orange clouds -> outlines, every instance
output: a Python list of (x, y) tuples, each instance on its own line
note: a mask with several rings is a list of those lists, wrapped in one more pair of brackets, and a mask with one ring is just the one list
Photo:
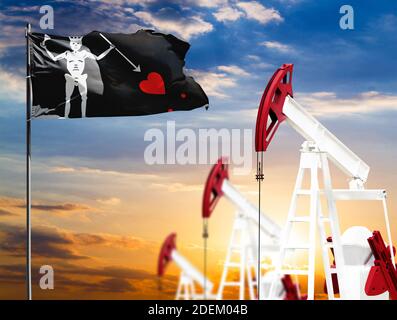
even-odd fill
[(131, 236), (124, 236), (108, 234), (103, 234), (81, 233), (69, 233), (68, 235), (73, 241), (77, 245), (83, 245), (81, 246), (90, 245), (99, 245), (103, 246), (116, 247), (124, 249), (139, 249), (144, 247), (148, 245), (149, 243), (139, 238)]
[[(100, 233), (92, 233), (74, 232), (51, 226), (35, 225), (32, 231), (33, 255), (33, 283), (39, 292), (38, 296), (43, 298), (56, 297), (64, 299), (76, 298), (76, 292), (84, 293), (84, 298), (108, 298), (107, 294), (117, 294), (125, 296), (136, 294), (137, 298), (145, 296), (143, 292), (149, 290), (149, 294), (155, 294), (157, 287), (157, 280), (153, 272), (119, 265), (109, 265), (105, 263), (104, 259), (98, 260), (98, 256), (93, 253), (85, 254), (88, 248), (99, 248), (108, 247), (112, 249), (118, 249), (127, 251), (152, 248), (153, 244), (137, 237)], [(22, 298), (24, 295), (25, 267), (23, 263), (23, 258), (25, 254), (25, 230), (24, 226), (5, 223), (0, 223), (0, 255), (3, 256), (0, 266), (0, 297), (11, 284)], [(40, 275), (38, 271), (40, 264), (48, 264), (54, 267), (55, 273), (55, 289), (53, 293), (46, 293), (38, 290), (37, 286)], [(5, 264), (4, 261), (17, 261), (12, 263)], [(171, 275), (170, 279), (174, 279)]]
[[(32, 205), (32, 209), (44, 212), (64, 213), (68, 213), (88, 211), (97, 211), (98, 209), (84, 204), (78, 203), (44, 203), (35, 201)], [(7, 197), (0, 197), (0, 215), (18, 215), (22, 213), (22, 209), (26, 208), (26, 204), (24, 199)]]
[(0, 197), (0, 217), (3, 217), (16, 216), (20, 214), (20, 206), (24, 205), (24, 200), (16, 198), (6, 197)]
[(96, 210), (95, 208), (87, 206), (87, 205), (72, 203), (65, 203), (63, 204), (57, 204), (53, 205), (47, 204), (34, 204), (32, 205), (32, 209), (36, 209), (40, 211), (62, 212), (86, 211), (91, 210)]
[[(103, 246), (128, 250), (134, 250), (152, 246), (151, 244), (141, 239), (135, 237), (106, 234), (84, 233), (71, 232), (54, 227), (46, 226), (35, 226), (32, 231), (33, 253), (36, 257), (41, 258), (78, 260), (79, 259), (88, 259), (92, 258), (79, 252), (79, 248), (84, 248), (88, 246)], [(25, 228), (21, 226), (3, 223), (0, 223), (0, 233), (1, 239), (0, 248), (2, 252), (8, 255), (16, 257), (23, 257), (25, 253), (24, 239), (25, 241)]]

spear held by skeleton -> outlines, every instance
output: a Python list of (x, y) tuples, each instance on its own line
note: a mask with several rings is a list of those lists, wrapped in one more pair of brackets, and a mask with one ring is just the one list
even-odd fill
[(98, 34), (110, 45), (123, 57), (126, 61), (134, 67), (134, 72), (141, 72), (140, 65), (137, 66), (128, 59), (116, 46), (101, 33)]

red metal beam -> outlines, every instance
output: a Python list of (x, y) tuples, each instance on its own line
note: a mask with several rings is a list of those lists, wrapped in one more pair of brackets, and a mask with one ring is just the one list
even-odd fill
[(286, 294), (284, 300), (307, 300), (307, 295), (303, 295), (301, 296), (298, 290), (298, 285), (300, 284), (293, 283), (292, 279), (290, 275), (285, 275), (281, 280)]
[(165, 240), (162, 245), (158, 259), (158, 265), (157, 272), (158, 276), (163, 276), (164, 273), (167, 266), (172, 260), (172, 259), (171, 255), (172, 251), (176, 249), (176, 233), (170, 233)]
[[(275, 72), (265, 88), (258, 110), (257, 120), (256, 124), (255, 145), (256, 152), (262, 152), (266, 151), (280, 123), (286, 119), (285, 115), (283, 113), (283, 105), (287, 95), (293, 96), (292, 85), (292, 80), (293, 64), (284, 64)], [(272, 123), (268, 124), (269, 115)]]
[[(389, 290), (391, 300), (397, 300), (397, 275), (396, 266), (393, 265), (390, 252), (390, 248), (386, 247), (381, 235), (379, 231), (374, 231), (372, 237), (368, 238), (368, 241), (375, 259), (374, 264), (370, 271), (366, 282), (365, 289), (366, 294), (370, 296), (381, 294)], [(393, 247), (393, 251), (395, 255), (395, 251)]]
[(202, 218), (209, 218), (216, 205), (220, 198), (223, 194), (222, 188), (222, 184), (224, 180), (229, 178), (228, 171), (228, 166), (225, 158), (220, 158), (211, 170), (206, 182), (203, 195), (202, 210)]

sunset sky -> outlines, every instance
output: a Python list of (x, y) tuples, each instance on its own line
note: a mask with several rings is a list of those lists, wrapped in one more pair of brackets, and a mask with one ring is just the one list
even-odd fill
[[(169, 233), (176, 232), (178, 250), (202, 271), (203, 265), (201, 206), (203, 187), (212, 164), (147, 165), (144, 160), (144, 151), (150, 142), (144, 141), (145, 132), (154, 127), (166, 132), (167, 121), (175, 121), (177, 129), (192, 128), (196, 134), (200, 128), (254, 130), (258, 103), (269, 78), (282, 63), (294, 63), (293, 85), (295, 98), (348, 146), (370, 165), (371, 170), (366, 188), (386, 189), (393, 236), (397, 240), (397, 179), (395, 142), (397, 127), (397, 3), (390, 1), (349, 1), (355, 12), (355, 30), (341, 30), (339, 9), (346, 1), (282, 0), (257, 1), (213, 0), (135, 0), (62, 1), (44, 2), (53, 6), (55, 15), (55, 29), (45, 33), (64, 35), (82, 35), (93, 30), (129, 33), (144, 28), (172, 34), (190, 42), (191, 46), (186, 58), (186, 69), (202, 86), (210, 99), (210, 108), (140, 117), (75, 119), (71, 120), (34, 120), (32, 126), (33, 297), (39, 299), (173, 299), (180, 270), (170, 264), (160, 292), (156, 275), (157, 256), (162, 242)], [(41, 1), (5, 1), (0, 7), (0, 299), (24, 299), (25, 241), (25, 24), (30, 21), (34, 32), (43, 32), (39, 27)], [(299, 162), (299, 148), (304, 139), (283, 122), (265, 157), (262, 201), (264, 212), (281, 226), (285, 221)], [(208, 277), (218, 286), (235, 210), (226, 199), (222, 199), (209, 222)], [(381, 205), (355, 202), (338, 205), (342, 231), (352, 225), (362, 225), (372, 230), (380, 230), (386, 238)], [(245, 175), (230, 174), (232, 183), (256, 205), (258, 198), (253, 169)], [(55, 289), (43, 291), (38, 286), (40, 265), (51, 265), (55, 271)], [(347, 188), (347, 177), (333, 167), (334, 186)], [(322, 294), (322, 269), (318, 258), (317, 294)]]

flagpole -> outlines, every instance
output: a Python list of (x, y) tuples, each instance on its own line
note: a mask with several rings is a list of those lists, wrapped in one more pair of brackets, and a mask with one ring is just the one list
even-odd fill
[(29, 36), (28, 36), (31, 32), (31, 26), (29, 22), (26, 27), (26, 33), (25, 31), (26, 41), (26, 284), (27, 300), (32, 300), (32, 279), (31, 248), (31, 120), (31, 80), (30, 67), (31, 63), (30, 44)]

